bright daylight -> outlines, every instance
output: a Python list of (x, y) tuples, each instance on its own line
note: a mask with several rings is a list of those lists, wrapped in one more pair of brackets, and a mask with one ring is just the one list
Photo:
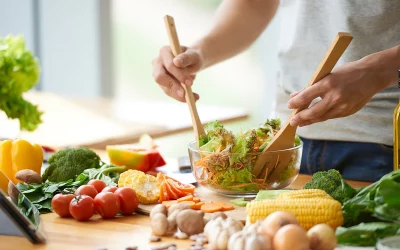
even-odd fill
[(0, 249), (5, 250), (101, 250), (400, 250), (400, 65), (400, 1), (390, 0), (307, 0), (40, 0), (0, 0), (0, 141)]

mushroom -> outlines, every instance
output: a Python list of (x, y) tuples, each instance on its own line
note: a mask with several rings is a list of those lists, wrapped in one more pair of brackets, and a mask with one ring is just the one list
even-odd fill
[(217, 218), (220, 217), (224, 219), (228, 218), (227, 217), (227, 215), (223, 212), (215, 212), (213, 213), (206, 213), (204, 217), (204, 224), (207, 224), (208, 222)]
[(16, 204), (18, 204), (19, 191), (15, 186), (12, 181), (9, 181), (8, 184), (8, 194), (12, 201)]
[(36, 172), (32, 170), (28, 169), (23, 169), (25, 170), (21, 170), (16, 173), (15, 178), (23, 182), (28, 184), (37, 183), (39, 184), (42, 183), (42, 179), (40, 175)]
[(172, 214), (176, 210), (181, 211), (183, 210), (190, 209), (190, 206), (186, 203), (177, 203), (179, 204), (175, 204), (171, 206), (168, 210), (168, 216)]
[(151, 219), (151, 225), (152, 231), (155, 235), (160, 236), (162, 236), (166, 234), (168, 227), (168, 223), (166, 215), (162, 213), (155, 213)]
[(160, 213), (165, 214), (163, 215), (167, 216), (167, 210), (166, 206), (162, 204), (159, 204), (154, 207), (153, 208), (150, 212), (150, 218), (152, 218), (155, 214)]
[(188, 209), (186, 210), (180, 211), (177, 215), (176, 219), (177, 225), (180, 231), (185, 233), (190, 236), (196, 234), (202, 233), (204, 230), (204, 223), (203, 216), (204, 218), (204, 213), (200, 211), (190, 210), (192, 209)]

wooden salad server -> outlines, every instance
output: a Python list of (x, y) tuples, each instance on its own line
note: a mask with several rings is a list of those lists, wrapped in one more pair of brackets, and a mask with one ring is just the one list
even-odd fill
[[(267, 177), (270, 181), (279, 180), (280, 175), (286, 168), (292, 159), (293, 151), (291, 150), (286, 150), (294, 147), (294, 140), (296, 133), (297, 126), (291, 126), (290, 121), (292, 117), (302, 110), (298, 109), (293, 111), (288, 120), (281, 128), (268, 145), (267, 145), (258, 158), (253, 169), (253, 174), (258, 178), (266, 179)], [(330, 46), (319, 66), (306, 87), (306, 88), (319, 81), (330, 73), (352, 40), (353, 37), (348, 33), (339, 32)], [(268, 154), (264, 154), (273, 151), (277, 151), (279, 152)]]
[[(202, 135), (205, 135), (205, 131), (198, 114), (196, 106), (195, 101), (191, 87), (181, 83), (185, 93), (185, 99), (187, 104), (188, 104), (191, 115), (192, 123), (196, 138), (197, 144), (199, 144), (199, 140)], [(173, 17), (166, 15), (164, 18), (165, 23), (168, 34), (169, 39), (172, 52), (175, 57), (182, 53), (182, 49), (180, 45), (176, 29), (175, 23)]]

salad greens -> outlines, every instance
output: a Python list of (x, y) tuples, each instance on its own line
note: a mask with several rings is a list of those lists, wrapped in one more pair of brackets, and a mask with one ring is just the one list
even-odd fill
[[(263, 151), (275, 134), (279, 131), (281, 124), (280, 119), (269, 119), (263, 124), (256, 128), (235, 134), (227, 129), (217, 121), (211, 122), (205, 126), (206, 135), (201, 137), (199, 141), (200, 157), (195, 163), (196, 173), (200, 172), (197, 179), (202, 180), (207, 184), (214, 188), (234, 191), (251, 192), (256, 192), (267, 187), (269, 184), (266, 179), (256, 179), (252, 173), (253, 167), (257, 159), (257, 154)], [(286, 181), (298, 173), (295, 164), (296, 153), (294, 154), (291, 162), (280, 176), (279, 182)], [(294, 146), (300, 145), (300, 139), (296, 136)]]
[(0, 110), (3, 110), (9, 119), (19, 119), (21, 130), (34, 131), (42, 121), (41, 118), (42, 112), (38, 111), (37, 107), (24, 99), (22, 95), (36, 85), (39, 81), (40, 69), (38, 61), (31, 52), (25, 48), (25, 42), (22, 36), (8, 36), (4, 38), (0, 38)]

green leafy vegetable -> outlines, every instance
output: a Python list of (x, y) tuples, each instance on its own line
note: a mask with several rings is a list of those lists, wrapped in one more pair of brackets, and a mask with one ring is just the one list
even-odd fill
[(244, 200), (244, 198), (238, 198), (230, 200), (230, 204), (231, 203), (237, 206), (246, 207), (246, 206), (249, 201)]
[(400, 235), (400, 224), (396, 224), (380, 222), (373, 222), (371, 223), (362, 223), (358, 225), (348, 228), (341, 227), (337, 228), (336, 235), (338, 240), (338, 244), (344, 245), (363, 246), (375, 246), (377, 240), (387, 237), (396, 235)]
[(361, 222), (382, 221), (395, 222), (400, 221), (400, 203), (399, 199), (400, 181), (400, 170), (396, 170), (384, 176), (378, 181), (366, 187), (360, 189), (358, 193), (353, 198), (346, 201), (343, 205), (343, 214), (346, 226), (350, 226), (355, 225)]
[(36, 106), (27, 101), (23, 98), (22, 94), (35, 86), (39, 82), (40, 69), (38, 61), (30, 51), (25, 49), (25, 42), (22, 36), (8, 36), (4, 38), (0, 38), (0, 110), (3, 110), (9, 119), (19, 119), (21, 130), (34, 131), (42, 121), (41, 118), (42, 112), (39, 111)]
[(85, 148), (69, 148), (58, 151), (50, 157), (48, 161), (50, 165), (45, 171), (41, 178), (45, 181), (48, 180), (54, 182), (63, 182), (72, 179), (74, 179), (86, 169), (93, 168), (100, 168), (100, 157), (96, 153), (89, 149)]
[(117, 186), (118, 181), (120, 174), (121, 173), (127, 170), (125, 166), (117, 166), (105, 164), (100, 168), (98, 170), (97, 168), (93, 168), (84, 170), (76, 179), (78, 181), (85, 181), (87, 182), (94, 179), (98, 179), (103, 181), (105, 182), (107, 186)]
[(304, 187), (304, 189), (319, 189), (323, 190), (329, 194), (333, 198), (338, 201), (342, 203), (348, 199), (352, 198), (356, 194), (356, 190), (346, 183), (340, 173), (336, 169), (332, 169), (327, 171), (322, 171), (314, 173), (311, 181), (307, 183)]
[(261, 200), (274, 199), (280, 195), (280, 194), (290, 192), (293, 190), (260, 190), (257, 194), (255, 200)]
[[(85, 180), (74, 181), (73, 179), (63, 182), (54, 183), (54, 182), (47, 181), (41, 184), (28, 184), (18, 183), (17, 187), (36, 208), (42, 213), (52, 212), (51, 203), (53, 196), (60, 192), (67, 193), (72, 193), (80, 186), (86, 183)], [(25, 214), (29, 214), (29, 210)]]

